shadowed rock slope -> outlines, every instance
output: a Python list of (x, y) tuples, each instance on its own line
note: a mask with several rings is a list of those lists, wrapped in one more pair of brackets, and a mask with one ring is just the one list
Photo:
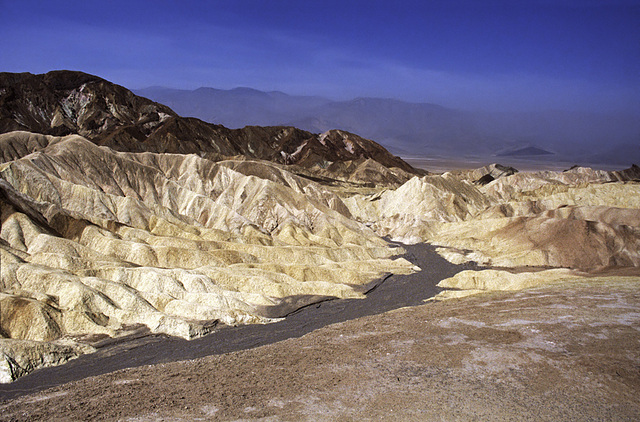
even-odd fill
[(43, 75), (0, 73), (0, 132), (20, 130), (51, 135), (79, 134), (96, 144), (106, 146), (118, 151), (193, 154), (217, 160), (234, 156), (272, 161), (280, 164), (295, 165), (321, 175), (357, 183), (372, 182), (365, 177), (370, 173), (381, 170), (383, 176), (376, 183), (399, 185), (414, 175), (426, 173), (412, 167), (374, 142), (346, 132), (334, 130), (319, 135), (291, 127), (260, 127), (250, 126), (240, 129), (228, 129), (220, 125), (210, 124), (194, 118), (182, 118), (167, 107), (136, 95), (126, 89), (95, 76), (69, 71), (54, 71)]

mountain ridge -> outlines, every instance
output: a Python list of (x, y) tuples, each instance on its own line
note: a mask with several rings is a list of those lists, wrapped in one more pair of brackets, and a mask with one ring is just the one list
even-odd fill
[[(247, 126), (240, 129), (230, 129), (218, 124), (208, 123), (194, 117), (182, 117), (169, 107), (137, 95), (127, 89), (96, 76), (72, 71), (56, 71), (41, 75), (0, 73), (0, 132), (23, 130), (49, 135), (62, 136), (75, 133), (85, 137), (98, 145), (106, 146), (118, 151), (192, 154), (205, 155), (211, 159), (240, 156), (250, 159), (261, 159), (284, 165), (295, 165), (317, 174), (357, 182), (352, 176), (357, 171), (349, 163), (367, 166), (367, 160), (373, 160), (387, 169), (396, 168), (400, 171), (389, 173), (389, 183), (402, 183), (412, 176), (424, 174), (392, 154), (375, 142), (345, 131), (327, 132), (324, 138), (332, 141), (328, 144), (319, 139), (319, 135), (290, 126)], [(334, 172), (326, 170), (334, 162), (345, 163), (345, 166), (333, 166)]]

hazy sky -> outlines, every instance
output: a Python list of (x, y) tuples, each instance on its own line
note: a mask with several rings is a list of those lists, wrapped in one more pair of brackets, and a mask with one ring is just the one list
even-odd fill
[(42, 73), (56, 69), (73, 69), (92, 73), (129, 88), (141, 88), (154, 85), (193, 89), (202, 86), (225, 88), (242, 86), (343, 99), (359, 96), (383, 96), (418, 102), (430, 102), (459, 108), (522, 109), (581, 109), (640, 112), (640, 0), (565, 1), (561, 0), (509, 1), (436, 1), (262, 0), (194, 1), (186, 0), (120, 1), (62, 1), (0, 0), (0, 40), (0, 71)]

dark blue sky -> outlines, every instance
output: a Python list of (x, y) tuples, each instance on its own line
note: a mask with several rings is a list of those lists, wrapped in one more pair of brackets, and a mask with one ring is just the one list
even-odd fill
[(640, 111), (640, 0), (566, 1), (561, 0), (509, 1), (478, 0), (410, 1), (277, 1), (192, 1), (188, 0), (120, 1), (56, 1), (0, 0), (0, 40), (0, 71), (41, 73), (56, 69), (76, 69), (95, 74), (132, 89), (158, 85), (180, 88), (247, 86), (265, 90), (343, 98), (359, 96), (378, 96), (464, 108), (515, 109), (585, 109), (603, 111)]

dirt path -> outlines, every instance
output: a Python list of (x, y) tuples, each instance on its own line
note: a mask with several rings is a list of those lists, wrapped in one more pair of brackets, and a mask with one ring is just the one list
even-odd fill
[(435, 285), (441, 280), (451, 276), (463, 268), (452, 264), (440, 257), (429, 244), (402, 245), (407, 251), (405, 258), (424, 270), (410, 275), (393, 275), (369, 292), (365, 300), (333, 300), (312, 305), (297, 311), (278, 323), (263, 325), (251, 325), (225, 328), (204, 337), (190, 341), (159, 335), (153, 335), (143, 331), (128, 337), (107, 343), (95, 353), (81, 357), (61, 366), (41, 369), (10, 384), (0, 384), (0, 400), (5, 400), (40, 391), (50, 387), (122, 369), (154, 364), (182, 361), (248, 349), (304, 335), (325, 326), (365, 316), (378, 314), (403, 307), (421, 305), (424, 300), (435, 295), (439, 290)]

